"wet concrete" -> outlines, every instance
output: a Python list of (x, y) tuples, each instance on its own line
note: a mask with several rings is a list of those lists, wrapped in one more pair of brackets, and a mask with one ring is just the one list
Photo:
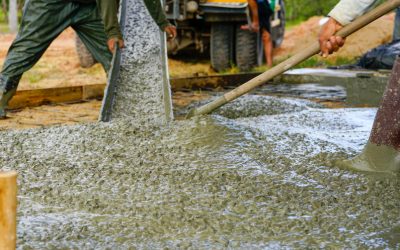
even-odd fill
[[(240, 99), (215, 115), (171, 123), (167, 128), (153, 125), (146, 120), (118, 120), (108, 124), (93, 124), (21, 131), (2, 132), (0, 138), (0, 164), (3, 169), (13, 168), (19, 171), (20, 197), (18, 232), (19, 249), (80, 249), (179, 248), (212, 249), (231, 248), (242, 249), (283, 248), (400, 248), (398, 233), (400, 218), (400, 179), (398, 174), (372, 175), (338, 168), (333, 164), (336, 160), (350, 157), (361, 151), (368, 138), (376, 109), (328, 109), (304, 100), (271, 97), (249, 96)], [(259, 102), (259, 113), (246, 110), (246, 106), (252, 108)], [(243, 117), (232, 116), (238, 110)]]
[[(124, 38), (126, 47), (122, 50), (122, 54), (119, 80), (117, 82), (117, 90), (115, 96), (114, 106), (112, 112), (112, 118), (119, 118), (142, 119), (146, 116), (148, 121), (162, 123), (172, 118), (172, 103), (170, 95), (165, 93), (163, 84), (170, 85), (164, 78), (163, 71), (168, 69), (164, 68), (160, 45), (161, 43), (160, 30), (155, 23), (149, 14), (143, 2), (144, 1), (126, 0), (127, 11), (124, 29)], [(170, 89), (168, 85), (166, 89)]]
[(282, 96), (291, 97), (298, 97), (308, 99), (315, 99), (323, 101), (338, 101), (342, 102), (346, 101), (347, 97), (347, 93), (346, 88), (340, 85), (327, 85), (316, 83), (307, 83), (305, 84), (269, 84), (265, 85), (260, 88), (256, 89), (253, 93), (260, 94), (265, 94)]
[(337, 88), (339, 86), (345, 89), (346, 95), (346, 104), (349, 106), (371, 106), (375, 107), (379, 106), (383, 94), (388, 81), (390, 72), (386, 71), (370, 71), (366, 70), (362, 71), (358, 70), (340, 70), (318, 69), (294, 69), (274, 79), (274, 83), (305, 84), (313, 83), (321, 86)]

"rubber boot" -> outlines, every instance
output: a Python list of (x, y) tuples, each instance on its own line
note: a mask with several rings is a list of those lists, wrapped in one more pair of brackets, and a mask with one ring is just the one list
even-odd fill
[(9, 102), (12, 98), (16, 92), (19, 81), (21, 77), (20, 76), (12, 78), (0, 75), (0, 119), (2, 119), (6, 118), (6, 109), (8, 105)]
[(400, 59), (397, 58), (394, 65), (390, 79), (385, 91), (380, 108), (379, 109), (376, 116), (369, 140), (362, 153), (358, 156), (351, 160), (346, 161), (339, 164), (342, 166), (364, 171), (385, 172), (400, 172)]

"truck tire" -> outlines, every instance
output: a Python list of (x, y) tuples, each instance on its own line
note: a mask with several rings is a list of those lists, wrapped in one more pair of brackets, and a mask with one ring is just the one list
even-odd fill
[(235, 50), (236, 62), (238, 68), (242, 71), (247, 71), (256, 66), (257, 65), (259, 49), (258, 50), (257, 34), (249, 31), (240, 29), (240, 23), (236, 27), (236, 46)]
[(80, 64), (81, 67), (84, 68), (89, 68), (96, 64), (97, 62), (89, 51), (79, 37), (79, 36), (76, 35), (76, 39), (75, 43), (76, 47), (76, 50)]
[(211, 64), (214, 69), (219, 72), (229, 69), (234, 62), (233, 52), (234, 34), (234, 25), (229, 23), (212, 23), (211, 27), (210, 48), (210, 52)]

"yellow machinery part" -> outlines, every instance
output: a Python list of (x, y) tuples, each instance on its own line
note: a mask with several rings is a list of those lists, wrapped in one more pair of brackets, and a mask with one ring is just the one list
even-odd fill
[(207, 0), (206, 3), (209, 4), (219, 4), (217, 3), (224, 4), (236, 4), (247, 3), (247, 0)]

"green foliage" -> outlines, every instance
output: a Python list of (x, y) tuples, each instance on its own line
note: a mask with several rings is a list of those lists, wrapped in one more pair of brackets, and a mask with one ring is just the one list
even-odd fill
[[(9, 0), (0, 0), (0, 22), (7, 22), (8, 20), (7, 21), (8, 16)], [(21, 14), (22, 8), (24, 4), (25, 0), (17, 0), (18, 9), (19, 11), (19, 15)]]
[(356, 63), (356, 59), (354, 58), (338, 57), (334, 59), (325, 59), (318, 55), (317, 55), (310, 58), (294, 67), (295, 68), (323, 68), (331, 66), (342, 65), (347, 65)]
[[(9, 28), (8, 24), (7, 24), (4, 22), (0, 22), (0, 33), (7, 33), (9, 32)], [(2, 65), (0, 63), (0, 69)]]
[[(355, 64), (358, 60), (355, 58), (340, 57), (330, 58), (324, 58), (318, 55), (316, 55), (312, 57), (297, 65), (293, 67), (294, 69), (301, 68), (325, 68), (330, 66), (345, 65)], [(268, 70), (269, 68), (265, 65), (261, 65), (263, 66), (256, 67), (252, 69), (252, 72), (264, 72)], [(274, 62), (274, 66), (282, 62), (288, 58), (292, 56), (288, 56), (287, 58), (282, 58), (281, 60), (277, 61)]]
[[(340, 1), (338, 0), (284, 0), (286, 8), (286, 16), (287, 20), (291, 21), (295, 20), (302, 21), (307, 19), (312, 16), (320, 15), (324, 16), (328, 14), (333, 7)], [(385, 0), (381, 0), (377, 1), (377, 5), (381, 3)]]
[(286, 8), (286, 16), (288, 20), (304, 20), (312, 16), (319, 15), (327, 15), (332, 8), (334, 7), (338, 0), (284, 0)]

